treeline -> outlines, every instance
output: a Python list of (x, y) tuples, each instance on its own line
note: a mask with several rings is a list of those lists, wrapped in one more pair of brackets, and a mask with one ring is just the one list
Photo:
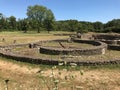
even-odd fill
[(70, 32), (74, 31), (83, 33), (90, 32), (99, 32), (104, 33), (111, 32), (120, 33), (120, 19), (114, 19), (106, 23), (98, 22), (100, 21), (94, 22), (81, 21), (73, 20), (68, 20), (60, 21), (56, 21), (55, 26), (56, 24), (56, 30), (67, 31), (72, 31)]
[[(27, 31), (33, 31), (31, 30), (35, 31), (36, 30), (38, 32), (43, 31), (48, 31), (49, 33), (50, 30), (54, 30), (53, 26), (50, 27), (50, 24), (48, 27), (46, 23), (48, 22), (45, 22), (40, 25), (38, 24), (40, 23), (36, 23), (33, 19), (33, 21), (28, 19), (29, 18), (19, 19), (17, 20), (15, 16), (6, 17), (2, 15), (4, 14), (0, 13), (0, 31), (24, 31), (22, 32), (27, 33)], [(38, 27), (40, 30), (38, 31)], [(50, 28), (51, 29), (48, 28), (49, 26)]]
[(37, 5), (33, 5), (35, 6), (29, 6), (27, 10), (27, 16), (29, 17), (22, 19), (16, 19), (16, 17), (15, 16), (5, 17), (1, 12), (0, 15), (0, 31), (22, 31), (26, 33), (31, 30), (35, 30), (39, 33), (41, 31), (49, 31), (47, 32), (54, 31), (62, 31), (79, 32), (83, 33), (90, 32), (113, 32), (120, 33), (120, 19), (114, 19), (110, 21), (109, 21), (106, 23), (98, 22), (100, 21), (94, 22), (81, 21), (75, 20), (68, 20), (56, 21), (54, 15), (51, 10), (43, 6)]

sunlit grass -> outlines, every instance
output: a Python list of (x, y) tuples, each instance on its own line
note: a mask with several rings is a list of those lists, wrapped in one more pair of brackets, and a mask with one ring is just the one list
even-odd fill
[[(49, 33), (49, 34), (44, 32), (40, 33), (32, 32), (34, 33), (30, 32), (26, 33), (20, 32), (0, 32), (0, 45), (7, 45), (14, 44), (15, 39), (16, 40), (15, 44), (27, 43), (40, 41), (47, 40), (61, 39), (68, 38), (68, 36), (56, 36), (51, 33)], [(4, 42), (3, 40), (4, 38)]]
[[(93, 45), (89, 44), (81, 43), (69, 42), (65, 41), (67, 42), (61, 42), (62, 45), (67, 49), (67, 48), (72, 49), (78, 49), (76, 48), (81, 49), (85, 49), (95, 47)], [(46, 42), (48, 43), (44, 43), (41, 45), (49, 47), (62, 48), (60, 44), (58, 43), (60, 42)]]

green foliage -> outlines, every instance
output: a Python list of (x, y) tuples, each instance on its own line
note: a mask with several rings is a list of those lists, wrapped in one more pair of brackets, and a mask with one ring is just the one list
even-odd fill
[(3, 29), (7, 29), (7, 23), (8, 25), (6, 17), (1, 13), (0, 14), (0, 29), (2, 30)]
[(37, 30), (38, 33), (43, 30), (46, 31), (48, 31), (48, 33), (53, 30), (59, 31), (63, 31), (78, 32), (82, 33), (93, 32), (111, 32), (120, 33), (120, 19), (114, 19), (104, 24), (103, 23), (98, 21), (94, 22), (80, 21), (72, 19), (69, 20), (55, 21), (55, 17), (52, 11), (46, 7), (44, 6), (39, 5), (35, 5), (33, 6), (29, 6), (27, 10), (27, 15), (28, 17), (23, 19), (19, 19), (17, 21), (15, 16), (5, 17), (6, 16), (1, 13), (0, 14), (0, 31), (14, 31), (19, 30), (19, 31), (21, 30), (25, 32), (26, 34), (28, 30)]
[(104, 33), (105, 32), (113, 32), (120, 33), (120, 19), (112, 19), (114, 20), (110, 21), (104, 25), (105, 29)]
[(49, 33), (53, 28), (54, 30), (54, 25), (55, 19), (53, 14), (51, 10), (47, 10), (46, 15), (46, 19), (44, 21), (44, 25), (48, 32)]
[(14, 16), (10, 16), (8, 19), (9, 28), (14, 30), (15, 28), (16, 30), (16, 23), (17, 25), (16, 20), (16, 18)]
[(52, 28), (52, 24), (54, 20), (54, 16), (51, 10), (46, 8), (46, 7), (38, 5), (33, 5), (35, 6), (29, 6), (27, 10), (28, 21), (29, 20), (33, 22), (35, 23), (31, 25), (35, 25), (35, 26), (38, 30), (38, 34), (40, 32), (40, 28), (42, 27), (44, 23), (48, 25), (45, 25), (47, 29), (51, 30), (49, 29)]
[(92, 31), (93, 27), (91, 23), (89, 22), (82, 22), (75, 20), (67, 20), (63, 21), (56, 21), (55, 25), (56, 23), (55, 27), (56, 25), (56, 30), (66, 31), (77, 32), (85, 33), (89, 31)]
[(102, 32), (104, 27), (102, 22), (97, 22), (99, 21), (93, 23), (94, 31), (95, 32)]

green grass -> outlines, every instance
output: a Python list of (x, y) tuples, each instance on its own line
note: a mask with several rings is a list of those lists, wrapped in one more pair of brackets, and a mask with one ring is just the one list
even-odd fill
[[(82, 43), (78, 43), (72, 42), (70, 43), (66, 41), (67, 42), (61, 42), (62, 45), (65, 46), (66, 50), (68, 48), (72, 48), (70, 49), (75, 48), (76, 49), (77, 48), (82, 49), (86, 49), (94, 47), (93, 45), (89, 44)], [(51, 47), (62, 48), (60, 44), (58, 43), (60, 42), (49, 42), (41, 44), (44, 46)]]

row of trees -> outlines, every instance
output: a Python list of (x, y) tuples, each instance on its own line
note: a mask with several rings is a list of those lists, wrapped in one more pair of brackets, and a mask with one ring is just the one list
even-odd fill
[(56, 26), (58, 30), (62, 30), (67, 31), (65, 30), (70, 31), (74, 31), (83, 33), (88, 32), (105, 32), (103, 33), (109, 32), (113, 32), (120, 33), (120, 19), (114, 19), (104, 24), (103, 23), (98, 21), (96, 22), (89, 22), (81, 21), (73, 20), (59, 21), (56, 22)]
[(28, 30), (36, 30), (39, 34), (42, 30), (50, 32), (52, 30), (66, 31), (70, 31), (72, 32), (74, 31), (83, 33), (86, 32), (115, 32), (120, 33), (120, 19), (115, 19), (108, 22), (104, 24), (103, 23), (98, 21), (96, 22), (90, 22), (74, 20), (67, 20), (59, 21), (55, 21), (55, 19), (54, 15), (51, 10), (43, 6), (39, 5), (35, 5), (33, 6), (29, 6), (27, 10), (27, 18), (22, 19), (18, 19), (18, 21), (15, 16), (5, 17), (1, 12), (0, 15), (0, 31), (7, 30), (16, 31), (14, 30), (24, 31), (26, 34)]

